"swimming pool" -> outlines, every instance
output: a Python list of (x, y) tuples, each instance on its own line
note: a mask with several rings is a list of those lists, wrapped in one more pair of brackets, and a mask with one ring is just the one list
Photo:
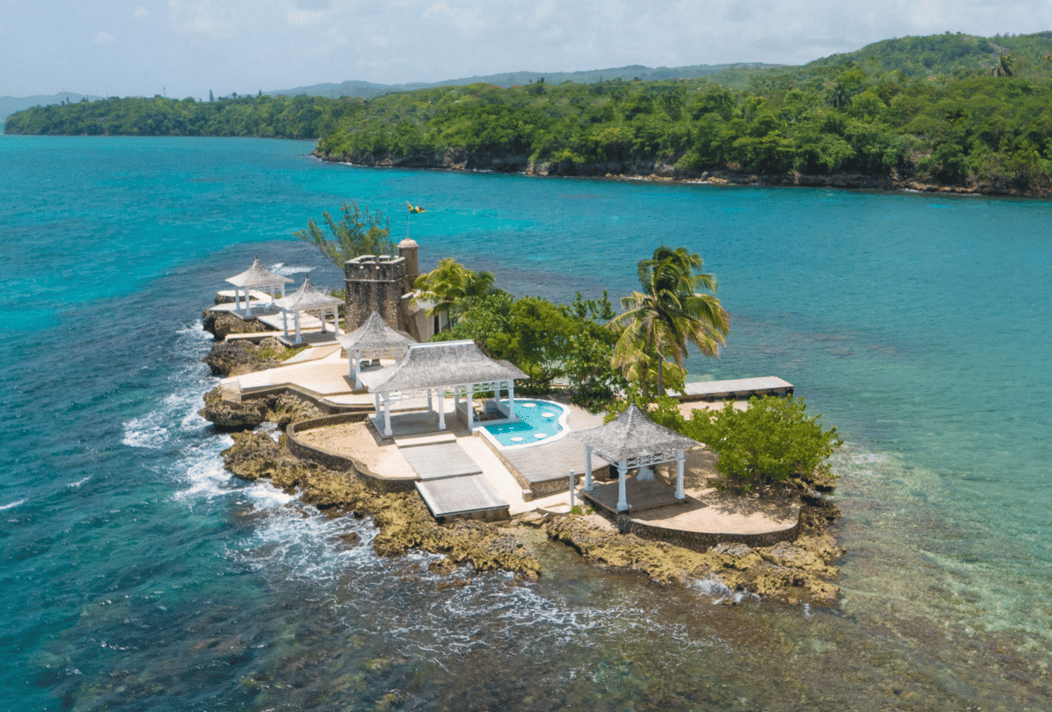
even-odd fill
[(544, 443), (560, 438), (567, 433), (566, 420), (569, 411), (563, 406), (550, 401), (530, 399), (515, 400), (515, 411), (518, 421), (479, 425), (485, 435), (501, 449), (521, 448)]

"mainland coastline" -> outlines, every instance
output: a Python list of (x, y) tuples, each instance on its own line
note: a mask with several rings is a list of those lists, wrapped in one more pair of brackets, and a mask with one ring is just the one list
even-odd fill
[(1045, 199), (1052, 198), (1052, 186), (1030, 185), (1023, 189), (1009, 180), (971, 180), (962, 185), (930, 182), (902, 176), (895, 171), (888, 175), (877, 175), (858, 173), (808, 174), (796, 172), (769, 174), (714, 169), (697, 172), (685, 170), (671, 163), (662, 161), (600, 162), (566, 165), (531, 161), (524, 155), (473, 154), (465, 151), (450, 150), (433, 154), (418, 154), (403, 156), (355, 151), (344, 154), (334, 153), (318, 146), (310, 154), (323, 162), (371, 168), (419, 169), (456, 172), (508, 173), (534, 177), (554, 177), (633, 182), (637, 181), (669, 184), (783, 188), (824, 188), (894, 193), (899, 192), (932, 193), (943, 195), (982, 196)]

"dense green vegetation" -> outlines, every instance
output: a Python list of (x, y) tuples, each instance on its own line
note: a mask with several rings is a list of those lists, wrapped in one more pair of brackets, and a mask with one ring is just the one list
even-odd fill
[(648, 414), (656, 422), (703, 443), (719, 457), (715, 468), (723, 477), (722, 486), (729, 490), (742, 493), (754, 491), (762, 497), (766, 488), (791, 485), (808, 489), (832, 477), (827, 459), (843, 444), (835, 427), (823, 431), (819, 416), (808, 416), (804, 400), (792, 396), (784, 397), (767, 396), (750, 398), (748, 408), (739, 410), (730, 402), (718, 411), (694, 409), (689, 418), (683, 416), (678, 408), (678, 402), (671, 398), (659, 398)]
[(474, 272), (447, 258), (433, 271), (420, 277), (416, 283), (421, 298), (435, 303), (430, 314), (447, 313), (453, 326), (432, 338), (436, 341), (472, 339), (492, 357), (511, 361), (529, 375), (529, 381), (516, 387), (523, 394), (544, 394), (556, 387), (564, 388), (573, 403), (600, 410), (629, 385), (611, 365), (611, 356), (618, 332), (606, 326), (615, 315), (606, 293), (601, 300), (586, 300), (578, 293), (572, 304), (555, 304), (539, 297), (529, 296), (518, 298), (495, 286), (493, 274), (486, 272)]
[(116, 98), (36, 107), (13, 114), (6, 120), (6, 133), (53, 135), (203, 136), (243, 136), (306, 139), (316, 138), (334, 129), (340, 120), (362, 110), (361, 101), (336, 100), (305, 96), (291, 97), (258, 95), (253, 97), (231, 97), (205, 102), (190, 98), (179, 100), (156, 96), (152, 98)]
[(8, 118), (8, 133), (320, 137), (319, 155), (371, 165), (435, 166), (569, 175), (646, 174), (682, 177), (706, 175), (734, 180), (745, 174), (773, 183), (828, 183), (852, 186), (893, 187), (933, 185), (998, 193), (1052, 194), (1052, 32), (1033, 35), (986, 38), (950, 34), (889, 40), (794, 68), (733, 67), (707, 77), (645, 81), (614, 79), (587, 84), (538, 82), (506, 88), (485, 84), (440, 87), (386, 95), (367, 100), (256, 96), (205, 101), (162, 99), (111, 99), (31, 109)]

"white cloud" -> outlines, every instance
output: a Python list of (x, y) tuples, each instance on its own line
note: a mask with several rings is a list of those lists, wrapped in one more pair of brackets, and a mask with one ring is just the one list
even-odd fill
[(326, 13), (322, 10), (315, 10), (305, 9), (294, 5), (288, 10), (287, 17), (288, 26), (296, 28), (313, 26), (318, 24), (326, 17)]
[(135, 8), (133, 15), (136, 19), (141, 21), (144, 20), (150, 16), (150, 12), (144, 7), (140, 5)]
[(235, 35), (244, 22), (243, 18), (251, 17), (251, 7), (242, 8), (240, 3), (223, 2), (223, 0), (168, 0), (168, 25), (176, 34), (211, 38), (225, 38)]
[(100, 31), (93, 39), (94, 43), (99, 45), (112, 43), (114, 38), (110, 33), (104, 31)]

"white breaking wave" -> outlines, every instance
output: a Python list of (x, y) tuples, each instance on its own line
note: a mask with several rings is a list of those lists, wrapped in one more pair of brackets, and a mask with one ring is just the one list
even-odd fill
[(127, 446), (150, 449), (161, 449), (170, 444), (174, 436), (179, 433), (203, 432), (210, 424), (197, 414), (202, 405), (202, 388), (208, 383), (208, 367), (200, 360), (204, 347), (212, 336), (203, 330), (202, 322), (199, 320), (178, 330), (173, 353), (183, 359), (183, 365), (169, 376), (169, 381), (176, 383), (176, 390), (165, 397), (155, 409), (141, 416), (129, 420), (123, 424), (124, 432), (122, 443)]
[(21, 499), (16, 501), (15, 501), (5, 505), (0, 505), (0, 511), (7, 510), (20, 505), (24, 503), (26, 499)]

